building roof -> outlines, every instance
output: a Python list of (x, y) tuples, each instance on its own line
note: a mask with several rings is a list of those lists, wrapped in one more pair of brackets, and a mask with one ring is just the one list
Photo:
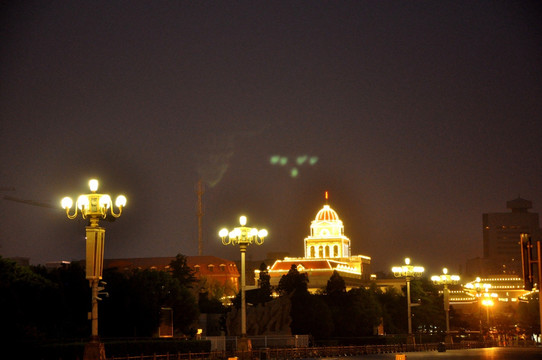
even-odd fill
[(280, 260), (275, 262), (271, 268), (272, 271), (289, 271), (292, 265), (297, 265), (297, 266), (301, 265), (306, 270), (324, 269), (328, 270), (333, 268), (328, 260), (324, 260), (318, 259), (320, 260), (298, 259), (286, 259), (284, 260)]
[(532, 202), (528, 200), (517, 197), (519, 198), (513, 200), (507, 201), (507, 208), (511, 209), (513, 211), (527, 211), (527, 210), (532, 208)]
[[(187, 256), (187, 265), (194, 270), (198, 270), (195, 276), (214, 276), (227, 275), (235, 277), (239, 277), (239, 272), (235, 263), (235, 262), (213, 256)], [(175, 257), (150, 257), (148, 258), (135, 258), (113, 259), (104, 259), (104, 268), (117, 268), (120, 270), (145, 269), (168, 270), (170, 266), (170, 263), (176, 259)]]
[(172, 261), (175, 260), (175, 257), (149, 257), (147, 258), (132, 258), (110, 259), (104, 259), (104, 268), (117, 268), (120, 270), (143, 269), (151, 269), (164, 270), (169, 269), (169, 266)]
[(324, 205), (324, 206), (317, 214), (315, 218), (315, 221), (338, 221), (340, 220), (338, 215), (336, 211), (332, 209), (329, 205)]
[(234, 261), (224, 259), (213, 256), (188, 256), (187, 259), (187, 265), (196, 270), (196, 276), (211, 276), (211, 277), (227, 275), (233, 277), (239, 277), (240, 274)]
[(296, 265), (299, 272), (313, 272), (326, 271), (330, 272), (335, 270), (343, 274), (362, 275), (359, 271), (352, 267), (349, 263), (330, 259), (319, 259), (297, 258), (287, 258), (283, 260), (277, 260), (270, 269), (269, 274), (273, 276), (281, 275), (289, 271), (292, 265)]

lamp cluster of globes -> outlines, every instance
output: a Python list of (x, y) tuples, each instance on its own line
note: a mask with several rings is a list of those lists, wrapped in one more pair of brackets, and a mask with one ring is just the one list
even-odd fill
[(78, 210), (80, 211), (83, 218), (89, 216), (93, 217), (100, 216), (104, 219), (107, 214), (107, 210), (111, 209), (111, 214), (115, 217), (119, 217), (122, 211), (122, 208), (126, 206), (127, 198), (123, 195), (119, 195), (115, 201), (115, 205), (119, 210), (118, 214), (114, 212), (112, 207), (113, 203), (109, 194), (97, 194), (98, 186), (99, 184), (97, 179), (91, 179), (89, 182), (89, 187), (92, 194), (83, 194), (78, 197), (75, 204), (75, 210), (74, 214), (68, 214), (73, 205), (73, 200), (69, 197), (64, 197), (61, 201), (61, 205), (66, 211), (68, 218), (73, 219), (77, 216)]
[(258, 245), (260, 245), (263, 243), (264, 239), (268, 235), (268, 231), (265, 229), (261, 229), (246, 227), (247, 220), (246, 216), (241, 216), (239, 220), (241, 227), (237, 227), (230, 231), (228, 229), (224, 228), (219, 231), (219, 235), (222, 239), (223, 245), (228, 245), (230, 244), (235, 245), (238, 243), (245, 243), (250, 244), (254, 242)]

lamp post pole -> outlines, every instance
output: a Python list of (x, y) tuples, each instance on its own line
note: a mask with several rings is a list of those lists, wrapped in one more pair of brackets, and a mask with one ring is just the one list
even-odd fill
[(238, 345), (238, 350), (244, 351), (248, 351), (250, 347), (246, 329), (246, 306), (245, 289), (246, 285), (245, 268), (245, 257), (247, 246), (253, 243), (259, 245), (263, 245), (264, 239), (268, 234), (267, 230), (248, 227), (246, 226), (247, 220), (246, 216), (241, 216), (239, 220), (241, 226), (237, 227), (230, 231), (224, 228), (219, 231), (219, 236), (221, 237), (223, 245), (239, 245), (241, 256), (241, 338)]
[(414, 266), (410, 265), (410, 258), (404, 258), (405, 265), (394, 267), (392, 269), (395, 277), (404, 277), (406, 281), (407, 293), (407, 314), (408, 330), (407, 343), (411, 344), (415, 344), (415, 339), (412, 333), (412, 323), (411, 308), (410, 283), (413, 278), (419, 277), (424, 273), (424, 268), (420, 266)]
[(61, 202), (62, 207), (66, 210), (66, 214), (69, 219), (75, 219), (80, 211), (82, 219), (89, 219), (89, 224), (86, 228), (86, 277), (89, 281), (91, 289), (91, 311), (90, 315), (91, 325), (91, 341), (85, 345), (84, 360), (95, 360), (93, 359), (105, 360), (105, 350), (103, 344), (99, 341), (98, 330), (98, 303), (100, 291), (105, 288), (99, 286), (103, 271), (103, 260), (105, 236), (105, 229), (99, 226), (99, 218), (105, 219), (109, 210), (112, 217), (120, 217), (123, 208), (126, 204), (126, 198), (122, 195), (117, 197), (115, 204), (118, 208), (118, 213), (114, 212), (113, 206), (111, 198), (108, 194), (100, 194), (96, 193), (98, 186), (98, 181), (92, 178), (89, 182), (91, 193), (80, 195), (76, 202), (73, 214), (69, 214), (73, 204), (72, 198), (67, 197), (63, 198)]
[(449, 315), (450, 299), (448, 285), (455, 284), (459, 283), (460, 277), (457, 275), (449, 275), (447, 268), (443, 268), (443, 274), (439, 275), (432, 276), (431, 279), (435, 285), (443, 285), (443, 290), (444, 306), (446, 322), (446, 327), (445, 344), (453, 344), (453, 338), (450, 333)]
[(479, 313), (480, 333), (481, 335), (483, 332), (482, 319), (481, 310), (481, 306), (487, 304), (484, 304), (484, 300), (482, 298), (488, 299), (497, 295), (495, 294), (490, 294), (489, 289), (491, 288), (491, 284), (487, 283), (481, 283), (481, 278), (477, 277), (474, 281), (466, 284), (465, 287), (470, 290), (475, 291), (475, 294), (478, 300)]

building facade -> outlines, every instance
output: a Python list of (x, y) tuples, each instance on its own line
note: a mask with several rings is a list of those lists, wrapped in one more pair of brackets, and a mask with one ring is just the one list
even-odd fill
[(521, 234), (524, 233), (530, 234), (534, 240), (539, 240), (542, 233), (539, 223), (539, 213), (528, 212), (532, 207), (532, 202), (518, 197), (518, 198), (507, 202), (507, 208), (511, 210), (510, 212), (496, 213), (487, 213), (483, 214), (483, 260), (480, 260), (482, 269), (484, 274), (522, 274), (521, 265), (521, 251), (519, 243)]
[(294, 264), (299, 272), (307, 273), (309, 281), (308, 287), (311, 292), (324, 288), (334, 271), (338, 272), (345, 281), (347, 288), (361, 286), (363, 281), (370, 276), (369, 266), (372, 259), (367, 255), (351, 255), (351, 241), (344, 233), (344, 225), (336, 212), (327, 203), (317, 213), (310, 226), (310, 234), (304, 240), (304, 257), (287, 257), (282, 260), (276, 260), (269, 270), (271, 286), (277, 286), (282, 276), (288, 273)]
[[(194, 275), (198, 281), (202, 291), (206, 291), (212, 293), (223, 292), (225, 296), (233, 296), (238, 292), (240, 275), (235, 262), (217, 257), (213, 256), (186, 256), (187, 264), (194, 272)], [(151, 257), (147, 258), (104, 259), (104, 268), (116, 268), (121, 271), (128, 271), (138, 269), (149, 269), (163, 271), (171, 271), (170, 266), (171, 262), (175, 260), (175, 257)]]

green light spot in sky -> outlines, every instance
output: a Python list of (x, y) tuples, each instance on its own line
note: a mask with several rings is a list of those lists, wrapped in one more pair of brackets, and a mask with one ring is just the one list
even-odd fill
[(280, 165), (283, 166), (287, 164), (288, 162), (288, 158), (286, 157), (281, 157), (280, 160)]
[(311, 166), (317, 163), (318, 159), (318, 157), (316, 156), (314, 156), (309, 159), (309, 163)]
[(295, 167), (291, 169), (291, 177), (294, 178), (298, 176), (298, 172), (297, 167), (296, 169)]
[(298, 165), (302, 165), (305, 161), (307, 161), (308, 156), (304, 155), (305, 156), (298, 156), (296, 161)]
[(274, 155), (270, 157), (270, 163), (274, 165), (278, 163), (280, 158), (280, 156), (278, 155)]

